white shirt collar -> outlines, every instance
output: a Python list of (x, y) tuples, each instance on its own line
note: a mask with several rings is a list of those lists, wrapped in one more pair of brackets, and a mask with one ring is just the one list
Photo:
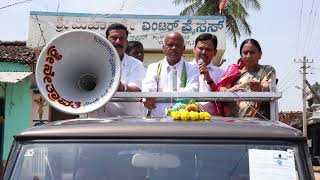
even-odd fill
[[(181, 69), (184, 61), (184, 59), (182, 56), (181, 59), (174, 65), (173, 66), (174, 67), (178, 70), (179, 69)], [(164, 61), (162, 66), (166, 68), (168, 71), (169, 67), (170, 66), (172, 65), (169, 65), (166, 58), (165, 56)]]
[(123, 56), (122, 63), (123, 65), (127, 65), (128, 63), (128, 56), (125, 52)]

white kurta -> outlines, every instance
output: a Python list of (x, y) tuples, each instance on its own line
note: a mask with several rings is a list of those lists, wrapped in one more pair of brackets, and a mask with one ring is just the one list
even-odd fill
[[(173, 67), (168, 64), (165, 57), (162, 61), (162, 65), (159, 80), (159, 84), (158, 82), (159, 87), (157, 87), (157, 72), (158, 66), (160, 62), (149, 64), (146, 75), (143, 81), (143, 92), (168, 92), (172, 91), (170, 84), (167, 82), (171, 82), (171, 80), (168, 80), (168, 74), (172, 68), (175, 68), (177, 72), (177, 92), (194, 92), (198, 91), (198, 72), (197, 68), (193, 65), (185, 61), (183, 58), (177, 63)], [(163, 117), (165, 114), (165, 109), (172, 105), (174, 102), (170, 103), (157, 103), (156, 108), (151, 111), (151, 116), (158, 117)], [(186, 87), (180, 87), (182, 71), (183, 71), (184, 61), (186, 66)]]
[[(145, 110), (142, 102), (108, 102), (105, 106), (89, 114), (89, 117), (97, 117), (101, 118), (105, 117), (124, 116), (144, 116), (145, 114)], [(146, 70), (142, 63), (142, 62), (135, 58), (127, 55), (125, 53), (121, 63), (121, 82), (126, 85), (132, 86), (136, 86), (142, 89), (142, 81), (145, 76)]]
[[(219, 82), (223, 76), (224, 72), (225, 71), (211, 63), (206, 66), (209, 74), (212, 79), (215, 83)], [(202, 74), (201, 76), (199, 71), (198, 70), (199, 85), (199, 92), (209, 92), (211, 91), (210, 87), (205, 80), (204, 81)], [(198, 69), (198, 65), (195, 59), (190, 63), (192, 64)]]
[[(220, 68), (215, 66), (211, 63), (206, 66), (209, 74), (212, 80), (216, 83), (220, 81), (223, 76), (224, 72), (225, 71)], [(200, 73), (198, 70), (199, 86), (199, 92), (210, 92), (211, 90), (210, 85), (208, 85), (204, 78)], [(203, 107), (205, 111), (209, 112), (211, 115), (215, 115), (215, 105), (214, 103), (206, 102), (200, 102), (200, 103)], [(190, 63), (192, 64), (198, 69), (199, 69), (198, 65), (195, 59)]]

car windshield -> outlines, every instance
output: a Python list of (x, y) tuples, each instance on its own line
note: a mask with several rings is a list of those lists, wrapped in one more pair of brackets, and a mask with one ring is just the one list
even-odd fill
[(249, 144), (247, 140), (246, 144), (218, 142), (202, 143), (152, 143), (148, 142), (140, 143), (135, 142), (123, 143), (98, 142), (56, 143), (35, 143), (22, 145), (12, 174), (11, 179), (16, 180), (22, 179), (39, 180), (135, 180), (147, 179), (146, 180), (178, 179), (189, 180), (187, 179), (211, 180), (215, 179), (224, 180), (234, 180), (267, 179), (273, 178), (280, 179), (303, 179), (299, 173), (301, 167), (297, 167), (298, 155), (298, 147), (282, 142), (266, 142), (260, 141)]

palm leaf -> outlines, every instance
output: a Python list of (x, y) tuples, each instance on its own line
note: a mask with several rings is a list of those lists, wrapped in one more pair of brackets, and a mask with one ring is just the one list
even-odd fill
[[(260, 10), (261, 6), (259, 0), (229, 0), (223, 12), (226, 17), (226, 25), (228, 38), (231, 38), (235, 47), (237, 46), (237, 41), (239, 37), (243, 34), (251, 35), (251, 30), (250, 26), (247, 21), (249, 14), (246, 9)], [(181, 3), (190, 4), (180, 12), (180, 15), (188, 15), (203, 16), (207, 16), (218, 15), (218, 7), (221, 0), (175, 0), (173, 1), (176, 5)]]
[(191, 16), (195, 14), (201, 5), (202, 4), (201, 0), (198, 0), (189, 5), (185, 8), (184, 8), (182, 12), (180, 12), (180, 15), (184, 16), (185, 15), (191, 15)]
[(240, 0), (241, 4), (245, 5), (243, 6), (249, 9), (260, 10), (261, 8), (260, 2), (257, 0)]
[(227, 9), (226, 8), (225, 14), (226, 18), (226, 22), (227, 34), (232, 40), (235, 47), (237, 47), (237, 38), (240, 37), (240, 31), (237, 24), (237, 20), (228, 12), (231, 12)]
[(173, 3), (176, 5), (178, 5), (182, 3), (185, 4), (187, 4), (195, 2), (197, 0), (173, 0)]
[(198, 10), (194, 15), (208, 16), (217, 15), (219, 14), (218, 7), (217, 9), (218, 5), (218, 1), (216, 0), (208, 0), (204, 2), (202, 6), (198, 8)]

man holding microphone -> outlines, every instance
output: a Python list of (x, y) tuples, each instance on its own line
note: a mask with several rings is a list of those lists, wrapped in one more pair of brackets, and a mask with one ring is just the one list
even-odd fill
[[(203, 33), (198, 36), (195, 41), (195, 45), (193, 49), (193, 51), (195, 58), (192, 62), (199, 70), (199, 92), (207, 92), (214, 91), (215, 86), (218, 81), (222, 78), (224, 71), (220, 68), (212, 64), (212, 59), (216, 56), (217, 52), (217, 38), (216, 36), (209, 33)], [(208, 102), (202, 102), (203, 108), (212, 115), (215, 115), (215, 110), (214, 103)]]

